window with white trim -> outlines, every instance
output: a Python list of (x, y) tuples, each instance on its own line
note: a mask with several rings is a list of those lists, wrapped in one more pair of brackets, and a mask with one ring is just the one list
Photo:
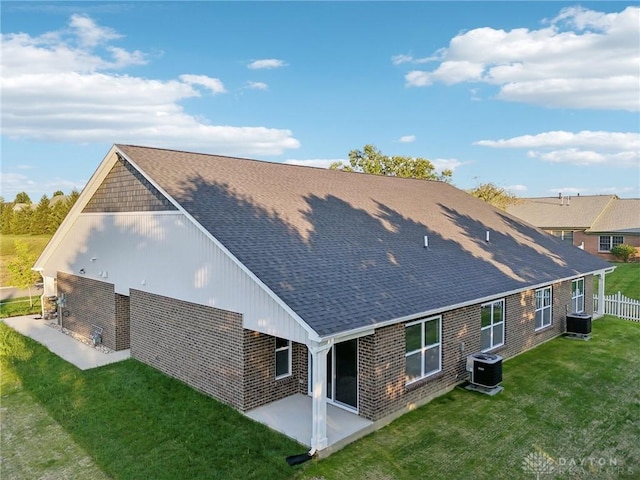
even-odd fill
[(551, 325), (552, 319), (552, 289), (550, 286), (539, 289), (535, 291), (535, 329), (538, 330)]
[(619, 235), (600, 235), (599, 238), (599, 245), (598, 252), (608, 252), (614, 247), (620, 245), (624, 243), (624, 237)]
[(584, 311), (584, 278), (580, 278), (572, 281), (572, 303), (571, 307), (573, 313), (580, 313)]
[(411, 383), (441, 371), (441, 317), (438, 316), (407, 324), (405, 330), (405, 364), (406, 384)]
[(490, 350), (504, 344), (504, 299), (499, 300), (481, 305), (481, 347), (482, 351)]
[(291, 375), (292, 365), (292, 351), (291, 342), (292, 341), (280, 338), (275, 338), (275, 371), (276, 379), (284, 378)]

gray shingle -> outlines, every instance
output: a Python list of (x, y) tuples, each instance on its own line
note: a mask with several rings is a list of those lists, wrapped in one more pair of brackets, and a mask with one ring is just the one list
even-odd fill
[[(520, 220), (485, 203), (450, 185), (440, 182), (375, 176), (243, 159), (122, 145), (117, 145), (126, 156), (157, 183), (321, 336), (338, 333), (456, 304), (606, 268), (607, 263), (563, 242)], [(424, 236), (429, 236), (429, 249), (424, 248)], [(485, 241), (487, 229), (490, 233), (490, 242)]]

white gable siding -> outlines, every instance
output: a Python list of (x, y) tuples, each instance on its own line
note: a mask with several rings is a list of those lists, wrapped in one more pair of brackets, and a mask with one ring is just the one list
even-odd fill
[(244, 328), (305, 343), (308, 337), (305, 329), (249, 275), (181, 213), (165, 212), (157, 213), (80, 214), (44, 267), (43, 276), (55, 277), (57, 270), (78, 275), (82, 268), (85, 276), (114, 284), (116, 293), (128, 295), (131, 288), (243, 314)]

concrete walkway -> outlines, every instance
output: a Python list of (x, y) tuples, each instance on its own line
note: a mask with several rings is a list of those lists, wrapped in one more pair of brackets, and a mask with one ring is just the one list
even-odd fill
[(35, 319), (33, 315), (8, 318), (1, 320), (7, 325), (23, 335), (31, 338), (49, 349), (53, 353), (82, 370), (91, 369), (124, 360), (130, 358), (130, 350), (123, 350), (115, 352), (104, 353), (71, 337), (48, 325), (48, 321)]

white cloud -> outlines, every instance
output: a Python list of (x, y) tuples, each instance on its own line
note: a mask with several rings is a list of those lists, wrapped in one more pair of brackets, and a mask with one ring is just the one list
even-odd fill
[(410, 143), (415, 142), (416, 138), (416, 136), (414, 135), (406, 135), (401, 137), (400, 137), (398, 141), (401, 143)]
[(279, 68), (283, 67), (287, 65), (283, 60), (275, 59), (263, 59), (259, 60), (255, 60), (248, 64), (248, 69), (270, 69)]
[(455, 171), (455, 169), (465, 164), (465, 162), (462, 162), (456, 159), (435, 159), (429, 161), (435, 166), (436, 170), (441, 172), (445, 170), (450, 170)]
[(2, 134), (10, 138), (49, 141), (152, 144), (160, 147), (201, 149), (226, 154), (275, 155), (300, 146), (290, 130), (255, 126), (211, 125), (206, 119), (198, 118), (185, 111), (180, 103), (185, 99), (226, 92), (221, 80), (204, 75), (184, 74), (175, 79), (159, 80), (112, 72), (133, 65), (144, 65), (147, 61), (146, 54), (113, 46), (109, 42), (122, 38), (117, 32), (96, 25), (88, 16), (73, 16), (70, 28), (33, 37), (23, 33), (2, 35), (1, 79), (2, 109)]
[(258, 90), (268, 90), (268, 86), (266, 83), (260, 82), (247, 81), (246, 84), (246, 88)]
[(416, 58), (410, 54), (399, 54), (391, 57), (391, 60), (394, 65), (399, 65), (407, 63), (416, 64), (420, 64), (427, 63), (433, 61), (439, 60), (441, 56), (437, 55), (420, 58)]
[[(640, 28), (640, 7), (630, 6), (620, 12), (607, 14), (578, 7), (563, 9), (559, 15), (547, 22), (549, 26), (536, 30), (519, 28), (507, 31), (486, 27), (474, 29), (456, 36), (451, 40), (448, 47), (437, 51), (442, 63), (432, 70), (413, 70), (404, 75), (407, 86), (423, 87), (438, 82), (449, 84), (468, 82), (479, 82), (497, 86), (499, 90), (497, 98), (552, 107), (584, 109), (606, 109), (636, 111), (640, 110), (640, 83), (638, 79), (638, 65), (640, 61)], [(413, 63), (410, 55), (392, 57), (394, 64)]]
[(184, 82), (190, 85), (200, 85), (204, 87), (209, 89), (213, 94), (220, 93), (224, 93), (226, 92), (225, 88), (223, 84), (219, 79), (206, 76), (202, 75), (197, 75), (183, 74), (178, 78)]
[(309, 159), (305, 160), (295, 159), (290, 159), (283, 162), (286, 164), (304, 166), (314, 167), (321, 168), (329, 168), (330, 165), (334, 163), (339, 162), (345, 163), (346, 161), (343, 159)]
[(575, 133), (564, 131), (551, 131), (535, 135), (525, 135), (507, 139), (493, 140), (481, 140), (473, 143), (477, 145), (498, 148), (505, 148), (528, 149), (527, 156), (540, 159), (548, 162), (578, 165), (603, 165), (625, 167), (637, 167), (640, 163), (640, 134), (629, 132), (582, 131)]
[(528, 191), (528, 187), (524, 185), (518, 184), (514, 185), (510, 185), (506, 187), (506, 190), (510, 192), (516, 193), (520, 193)]

